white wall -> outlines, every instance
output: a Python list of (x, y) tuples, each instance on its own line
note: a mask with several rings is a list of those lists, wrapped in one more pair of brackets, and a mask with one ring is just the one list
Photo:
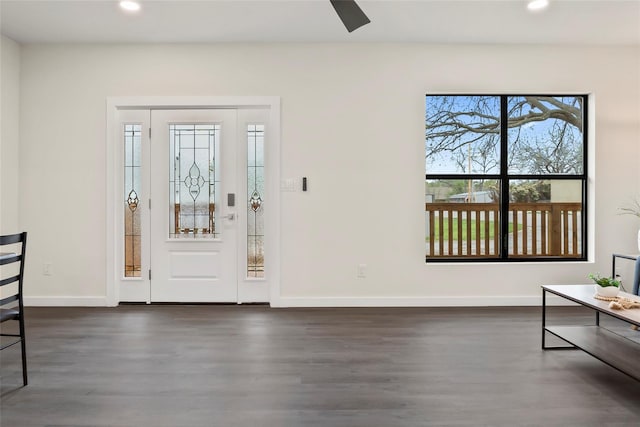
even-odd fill
[(19, 141), (20, 75), (20, 46), (13, 40), (4, 36), (0, 36), (0, 167), (0, 234), (8, 234), (21, 232), (18, 212)]
[[(21, 220), (31, 234), (28, 297), (41, 303), (67, 297), (89, 300), (105, 296), (105, 101), (108, 96), (181, 95), (273, 95), (282, 96), (282, 178), (309, 177), (309, 192), (282, 193), (282, 260), (280, 305), (531, 304), (539, 302), (540, 284), (582, 282), (589, 272), (609, 273), (611, 251), (634, 251), (638, 224), (630, 217), (617, 216), (616, 208), (639, 192), (638, 160), (640, 143), (640, 51), (630, 47), (470, 46), (402, 44), (233, 44), (225, 45), (161, 45), (139, 46), (109, 45), (27, 45), (22, 48), (21, 91)], [(424, 94), (428, 92), (513, 92), (536, 93), (570, 92), (593, 93), (595, 170), (591, 171), (595, 199), (590, 218), (596, 237), (590, 236), (596, 263), (501, 264), (424, 264)], [(356, 265), (368, 264), (368, 278), (356, 279)], [(53, 276), (42, 276), (42, 263), (53, 263)]]

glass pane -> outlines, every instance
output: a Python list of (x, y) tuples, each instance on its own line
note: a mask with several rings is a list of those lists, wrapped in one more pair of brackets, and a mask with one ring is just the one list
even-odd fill
[(473, 173), (494, 174), (499, 173), (500, 159), (500, 98), (496, 96), (426, 96), (426, 119), (425, 124), (426, 170), (427, 174), (460, 174)]
[(219, 145), (220, 125), (206, 124), (182, 124), (169, 126), (170, 162), (170, 201), (170, 217), (169, 238), (214, 238), (219, 237), (219, 232), (216, 228), (217, 216), (215, 209), (217, 201), (217, 188), (220, 184), (219, 178)]
[(510, 232), (508, 237), (509, 245), (509, 255), (516, 257), (538, 257), (542, 256), (559, 257), (569, 257), (573, 258), (582, 256), (582, 215), (583, 197), (581, 180), (514, 180), (509, 183), (510, 195), (509, 210)]
[(139, 206), (141, 194), (141, 181), (140, 172), (141, 164), (140, 160), (142, 151), (141, 144), (141, 124), (124, 124), (124, 186), (123, 190), (124, 210), (124, 277), (141, 277), (141, 230), (140, 223), (141, 219)]
[(583, 97), (573, 97), (518, 96), (520, 97), (508, 97), (508, 172), (512, 174), (583, 174)]
[(248, 153), (247, 158), (247, 198), (248, 202), (247, 211), (247, 277), (264, 277), (264, 125), (248, 125), (247, 130)]
[(500, 247), (499, 242), (500, 228), (499, 213), (500, 209), (499, 198), (500, 181), (494, 180), (426, 180), (425, 185), (426, 235), (426, 256), (435, 258), (478, 257), (491, 258), (500, 256)]

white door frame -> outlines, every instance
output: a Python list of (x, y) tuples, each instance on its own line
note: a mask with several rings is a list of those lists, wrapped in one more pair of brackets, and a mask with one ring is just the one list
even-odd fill
[(275, 96), (265, 97), (249, 97), (239, 96), (220, 97), (194, 96), (182, 97), (143, 96), (139, 97), (108, 97), (106, 101), (106, 150), (105, 154), (106, 166), (106, 240), (107, 244), (105, 261), (106, 273), (106, 294), (108, 306), (117, 306), (120, 301), (119, 288), (118, 284), (122, 269), (118, 262), (118, 242), (122, 236), (116, 236), (115, 231), (119, 229), (117, 222), (120, 217), (117, 211), (123, 207), (118, 185), (121, 168), (118, 161), (121, 148), (117, 143), (119, 134), (118, 111), (129, 109), (148, 109), (249, 108), (254, 107), (267, 108), (269, 112), (268, 128), (270, 133), (269, 142), (265, 147), (265, 162), (268, 166), (265, 171), (266, 190), (270, 196), (269, 210), (265, 212), (265, 255), (265, 270), (268, 275), (269, 301), (272, 306), (279, 306), (280, 284), (280, 141), (280, 98)]

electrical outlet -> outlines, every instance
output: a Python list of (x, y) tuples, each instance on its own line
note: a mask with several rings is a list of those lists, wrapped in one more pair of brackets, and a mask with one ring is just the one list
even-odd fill
[(50, 263), (44, 263), (43, 268), (43, 275), (50, 276), (53, 274), (52, 267), (52, 263), (48, 262)]
[(357, 277), (360, 278), (365, 278), (366, 276), (367, 264), (359, 264), (357, 268)]

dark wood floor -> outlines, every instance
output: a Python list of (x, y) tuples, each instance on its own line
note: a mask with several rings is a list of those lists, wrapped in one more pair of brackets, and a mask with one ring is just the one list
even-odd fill
[[(271, 309), (265, 306), (213, 306), (130, 305), (113, 308), (28, 308), (28, 353), (30, 385), (21, 388), (19, 347), (1, 351), (1, 426), (10, 426), (342, 426), (640, 426), (640, 383), (577, 350), (543, 352), (540, 348), (540, 308)], [(553, 307), (549, 319), (586, 324), (593, 320), (585, 309)], [(606, 319), (614, 327), (617, 321)]]

